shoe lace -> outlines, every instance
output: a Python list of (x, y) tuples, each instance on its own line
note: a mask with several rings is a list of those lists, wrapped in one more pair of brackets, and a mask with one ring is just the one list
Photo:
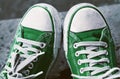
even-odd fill
[[(98, 41), (85, 41), (87, 42), (82, 42), (74, 43), (73, 47), (76, 49), (81, 46), (83, 46), (87, 48), (84, 50), (77, 51), (75, 52), (75, 56), (78, 57), (81, 55), (87, 55), (87, 58), (85, 59), (79, 59), (78, 61), (78, 65), (85, 64), (90, 64), (88, 65), (90, 66), (86, 67), (80, 69), (80, 73), (83, 73), (88, 71), (88, 72), (90, 71), (91, 72), (91, 76), (81, 76), (74, 74), (72, 74), (73, 77), (81, 79), (110, 79), (119, 78), (120, 76), (120, 69), (116, 67), (111, 69), (110, 66), (105, 65), (107, 66), (102, 65), (104, 66), (102, 67), (97, 67), (94, 65), (101, 64), (109, 63), (109, 59), (105, 56), (109, 55), (108, 54), (107, 50), (99, 50), (99, 47), (102, 47), (107, 48), (107, 44), (106, 42)], [(93, 76), (100, 73), (102, 73), (105, 72), (104, 74), (97, 76)], [(92, 59), (96, 57), (100, 57), (102, 58), (95, 60), (97, 59)], [(113, 72), (117, 72), (115, 73), (112, 75)], [(105, 57), (103, 57), (104, 55)], [(96, 50), (98, 51), (95, 51)]]
[[(27, 79), (34, 78), (44, 73), (42, 72), (44, 71), (41, 71), (35, 74), (30, 75), (29, 74), (30, 72), (30, 70), (29, 69), (31, 69), (35, 66), (34, 65), (32, 62), (37, 62), (38, 59), (37, 58), (42, 55), (46, 53), (45, 52), (41, 52), (41, 51), (34, 47), (32, 46), (40, 47), (38, 48), (43, 48), (47, 45), (46, 44), (42, 42), (38, 42), (22, 38), (18, 37), (17, 39), (16, 37), (16, 41), (23, 44), (22, 45), (22, 46), (15, 44), (14, 49), (17, 49), (17, 52), (22, 52), (22, 54), (16, 53), (16, 51), (11, 53), (11, 56), (8, 61), (9, 62), (11, 63), (11, 67), (10, 67), (6, 65), (5, 67), (6, 71), (4, 72), (6, 72), (9, 79)], [(28, 70), (26, 70), (24, 71), (26, 75), (29, 75), (30, 76), (22, 77), (24, 76), (20, 73), (18, 72), (21, 71), (24, 67), (28, 66), (29, 64)], [(29, 51), (34, 52), (33, 54), (28, 54)]]

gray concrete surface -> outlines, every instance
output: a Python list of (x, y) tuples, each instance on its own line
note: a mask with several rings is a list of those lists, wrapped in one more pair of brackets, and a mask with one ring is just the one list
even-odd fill
[(29, 7), (35, 4), (40, 3), (47, 3), (52, 5), (58, 9), (60, 11), (66, 11), (71, 7), (76, 4), (85, 2), (94, 4), (94, 5), (98, 6), (103, 5), (116, 4), (120, 2), (120, 0), (0, 0), (0, 19), (5, 19), (16, 18), (20, 18), (26, 11)]
[[(8, 20), (4, 20), (0, 21), (0, 70), (1, 70), (5, 63), (6, 62), (9, 51), (10, 45), (12, 41), (15, 34), (15, 33), (17, 26), (17, 25), (20, 20), (21, 19), (12, 19)], [(120, 67), (120, 4), (116, 4), (118, 5), (105, 6), (99, 7), (99, 8), (107, 20), (108, 23), (110, 27), (111, 31), (116, 47), (116, 53), (118, 66)], [(71, 79), (70, 74), (70, 72), (65, 58), (64, 53), (62, 46), (62, 42), (61, 45), (61, 47), (58, 58), (51, 73), (49, 77), (49, 79)], [(66, 14), (66, 12), (60, 12), (61, 18), (63, 23), (64, 19), (64, 18)]]

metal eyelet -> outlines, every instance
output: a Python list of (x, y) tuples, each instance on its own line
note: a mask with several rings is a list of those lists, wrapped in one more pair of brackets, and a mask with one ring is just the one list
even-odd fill
[(28, 66), (29, 69), (32, 69), (34, 67), (33, 63), (30, 63)]
[(39, 61), (38, 60), (38, 58), (36, 58), (32, 61), (35, 62)]
[(46, 45), (47, 44), (44, 43), (40, 44), (40, 48), (44, 48)]
[(76, 43), (74, 43), (73, 47), (76, 48), (78, 47)]
[(78, 65), (81, 65), (81, 61), (79, 59), (78, 61)]
[(75, 52), (75, 56), (78, 57), (79, 55), (79, 53), (77, 52)]
[(81, 74), (85, 73), (84, 72), (84, 68), (81, 68), (80, 71)]
[(28, 70), (26, 70), (22, 72), (26, 75), (29, 75), (30, 73), (30, 71)]

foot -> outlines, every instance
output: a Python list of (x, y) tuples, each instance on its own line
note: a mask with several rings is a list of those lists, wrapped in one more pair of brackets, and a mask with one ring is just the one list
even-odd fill
[(1, 73), (0, 78), (1, 79), (45, 79), (50, 70), (50, 69), (52, 66), (52, 64), (56, 57), (60, 43), (61, 25), (57, 10), (50, 5), (46, 4), (37, 4), (33, 6), (26, 12), (26, 13), (19, 24), (14, 40), (12, 46), (11, 44), (10, 54), (8, 58), (8, 60), (4, 68)]
[[(111, 38), (110, 30), (107, 23), (105, 19), (101, 13), (96, 7), (91, 4), (83, 3), (84, 4), (80, 4), (76, 5), (69, 10), (67, 15), (65, 19), (64, 26), (64, 48), (66, 57), (72, 73), (72, 77), (75, 79), (112, 79), (120, 77), (120, 73), (120, 69), (116, 67), (115, 52), (115, 48), (112, 37)], [(114, 72), (119, 71), (118, 73), (117, 73)], [(115, 73), (114, 75), (113, 73), (113, 72)], [(111, 75), (112, 73), (113, 75)]]

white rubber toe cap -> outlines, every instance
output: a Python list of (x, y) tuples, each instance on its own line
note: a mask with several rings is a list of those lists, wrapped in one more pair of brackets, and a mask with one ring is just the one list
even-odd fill
[(90, 30), (102, 28), (106, 26), (106, 24), (103, 18), (98, 11), (92, 8), (87, 7), (89, 8), (84, 8), (79, 10), (74, 16), (73, 20), (72, 21), (70, 30), (73, 32), (81, 32)]
[(52, 24), (49, 13), (43, 8), (38, 6), (34, 7), (29, 10), (28, 11), (25, 15), (21, 23), (22, 26), (34, 29), (42, 31), (52, 31)]

